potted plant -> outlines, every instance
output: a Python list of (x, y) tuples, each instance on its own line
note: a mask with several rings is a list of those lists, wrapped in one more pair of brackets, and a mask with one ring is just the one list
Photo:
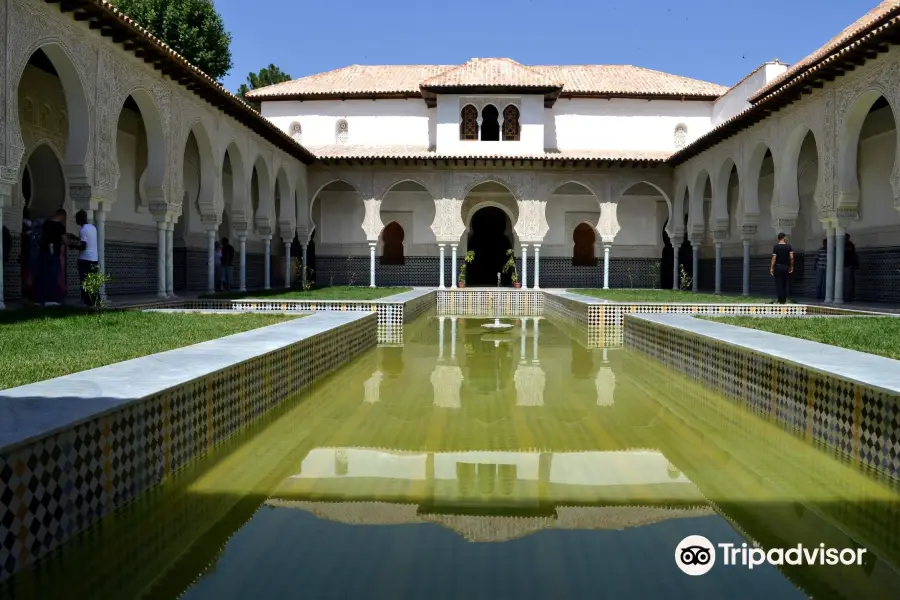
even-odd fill
[(460, 271), (458, 277), (458, 287), (465, 288), (466, 280), (466, 275), (467, 265), (474, 261), (474, 251), (467, 251), (464, 257), (464, 261), (460, 268)]
[(508, 259), (502, 270), (503, 273), (510, 273), (511, 280), (515, 288), (520, 288), (521, 284), (518, 280), (518, 276), (513, 249), (509, 249), (507, 252)]

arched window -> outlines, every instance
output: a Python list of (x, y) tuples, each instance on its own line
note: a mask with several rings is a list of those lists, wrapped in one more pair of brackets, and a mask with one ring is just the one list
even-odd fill
[(504, 120), (502, 136), (503, 141), (518, 141), (520, 137), (519, 111), (517, 107), (513, 105), (509, 105), (504, 109), (503, 116)]
[(296, 142), (300, 143), (301, 141), (302, 132), (301, 123), (294, 121), (296, 122), (292, 122), (289, 128), (289, 134)]
[(336, 126), (336, 144), (341, 145), (348, 145), (349, 129), (346, 119), (338, 119)]
[(685, 124), (681, 123), (676, 126), (674, 133), (675, 148), (679, 150), (683, 148), (687, 145), (687, 128)]
[(575, 229), (573, 235), (574, 246), (573, 251), (573, 265), (578, 266), (594, 266), (596, 262), (594, 250), (595, 242), (596, 238), (594, 228), (585, 223), (580, 223)]
[(460, 140), (468, 140), (477, 141), (478, 139), (477, 109), (471, 105), (466, 105), (461, 111), (460, 134)]
[(500, 141), (500, 131), (499, 112), (495, 105), (489, 104), (482, 109), (481, 141)]
[(383, 250), (381, 260), (381, 264), (386, 265), (404, 265), (404, 247), (403, 249), (404, 233), (403, 228), (396, 222), (390, 222), (384, 229), (382, 234), (383, 246)]

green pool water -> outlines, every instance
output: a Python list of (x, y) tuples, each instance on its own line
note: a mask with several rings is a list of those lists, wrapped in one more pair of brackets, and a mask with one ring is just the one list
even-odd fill
[[(156, 489), (105, 520), (0, 589), (0, 596), (15, 598), (187, 599), (364, 598), (408, 599), (533, 598), (897, 598), (900, 587), (900, 496), (894, 489), (634, 351), (589, 349), (566, 328), (545, 319), (506, 319), (515, 326), (506, 333), (484, 332), (482, 319), (425, 317), (405, 327), (403, 346), (375, 348), (280, 407)], [(862, 565), (755, 567), (716, 565), (704, 576), (686, 576), (675, 563), (676, 546), (689, 535), (702, 535), (714, 544), (783, 549), (795, 546), (864, 549)]]

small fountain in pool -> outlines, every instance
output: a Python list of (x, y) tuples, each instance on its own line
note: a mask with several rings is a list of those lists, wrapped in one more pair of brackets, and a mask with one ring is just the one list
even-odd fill
[(505, 323), (500, 323), (499, 318), (495, 318), (494, 322), (481, 325), (482, 328), (492, 331), (505, 331), (511, 329), (513, 326), (513, 324)]

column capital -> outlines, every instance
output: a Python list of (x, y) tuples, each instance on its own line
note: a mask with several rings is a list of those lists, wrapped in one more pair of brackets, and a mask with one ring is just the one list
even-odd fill
[(248, 235), (246, 232), (239, 232), (237, 236), (239, 241), (239, 242), (244, 243), (247, 241)]
[(269, 243), (270, 243), (272, 239), (272, 235), (270, 234), (266, 235), (262, 235), (261, 238), (264, 242)]

